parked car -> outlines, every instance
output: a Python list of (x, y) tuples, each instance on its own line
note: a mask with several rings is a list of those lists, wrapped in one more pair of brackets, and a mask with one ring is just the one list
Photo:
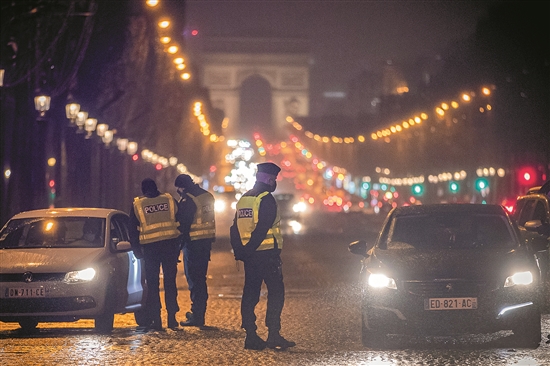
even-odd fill
[(142, 260), (135, 258), (129, 242), (128, 229), (129, 218), (126, 213), (112, 209), (92, 208), (58, 208), (29, 211), (17, 214), (8, 221), (0, 232), (0, 322), (17, 322), (25, 330), (32, 330), (41, 322), (63, 322), (94, 318), (96, 331), (107, 332), (113, 330), (114, 314), (118, 313), (139, 312), (145, 304), (146, 286)]
[(536, 254), (541, 270), (541, 275), (545, 284), (545, 291), (547, 295), (545, 301), (544, 312), (550, 313), (550, 179), (544, 185), (530, 188), (526, 194), (518, 197), (515, 205), (514, 216), (520, 228), (521, 236), (523, 240), (533, 243), (539, 250)]
[(541, 290), (540, 273), (534, 255), (535, 249), (519, 239), (519, 228), (500, 205), (456, 204), (440, 204), (400, 207), (393, 209), (389, 212), (376, 241), (368, 244), (364, 241), (358, 241), (350, 244), (349, 248), (352, 253), (363, 256), (362, 267), (362, 341), (365, 346), (383, 346), (388, 334), (445, 335), (483, 333), (490, 333), (502, 330), (512, 330), (519, 344), (528, 347), (537, 347), (541, 340)]

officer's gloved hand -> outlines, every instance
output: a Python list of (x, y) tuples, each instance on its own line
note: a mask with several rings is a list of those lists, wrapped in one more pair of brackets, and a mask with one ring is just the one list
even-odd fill
[(248, 256), (248, 252), (247, 252), (245, 247), (244, 246), (236, 249), (234, 249), (234, 256), (236, 260), (245, 261)]
[(143, 253), (141, 249), (141, 248), (137, 249), (133, 249), (134, 256), (139, 259), (143, 259), (144, 257)]

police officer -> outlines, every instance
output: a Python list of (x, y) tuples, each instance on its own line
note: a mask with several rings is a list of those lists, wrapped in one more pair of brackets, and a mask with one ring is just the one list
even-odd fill
[(207, 305), (208, 293), (206, 279), (212, 244), (215, 240), (215, 224), (214, 201), (213, 195), (196, 184), (189, 175), (181, 174), (175, 179), (175, 185), (180, 196), (178, 220), (183, 234), (183, 243), (182, 247), (184, 260), (184, 270), (190, 292), (191, 304), (191, 311), (186, 313), (187, 320), (179, 323), (183, 326), (192, 326), (203, 327), (205, 323), (205, 314)]
[[(295, 342), (289, 341), (282, 337), (280, 333), (281, 325), (281, 315), (284, 304), (284, 287), (280, 254), (283, 244), (283, 240), (280, 228), (280, 218), (276, 201), (271, 193), (276, 189), (276, 182), (277, 176), (281, 169), (273, 163), (262, 163), (257, 166), (256, 182), (253, 188), (242, 196), (238, 202), (234, 222), (230, 229), (231, 242), (236, 260), (244, 261), (245, 279), (241, 305), (242, 327), (246, 332), (244, 349), (262, 350), (266, 347), (274, 349), (284, 349), (295, 346)], [(256, 317), (254, 310), (259, 300), (261, 288), (263, 282), (267, 285), (268, 295), (265, 323), (269, 330), (267, 342), (257, 335)]]
[(162, 194), (158, 191), (156, 183), (150, 177), (142, 180), (141, 187), (143, 195), (134, 199), (130, 212), (130, 241), (136, 257), (145, 259), (145, 274), (148, 287), (148, 293), (146, 303), (147, 320), (148, 328), (158, 330), (162, 330), (160, 293), (159, 295), (159, 276), (161, 264), (164, 278), (165, 301), (168, 317), (168, 327), (174, 329), (179, 326), (175, 316), (178, 311), (176, 278), (179, 253), (179, 238), (181, 234), (178, 228), (179, 224), (176, 220), (177, 202), (169, 193)]

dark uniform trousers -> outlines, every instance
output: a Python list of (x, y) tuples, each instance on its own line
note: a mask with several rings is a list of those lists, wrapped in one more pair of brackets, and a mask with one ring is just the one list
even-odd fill
[(165, 301), (167, 312), (170, 314), (174, 314), (179, 311), (177, 300), (177, 289), (176, 282), (177, 266), (179, 254), (179, 243), (178, 239), (170, 239), (157, 242), (149, 243), (142, 246), (145, 263), (145, 273), (148, 289), (147, 302), (146, 307), (148, 315), (152, 317), (151, 321), (159, 321), (161, 305), (159, 290), (160, 281), (159, 276), (161, 264), (164, 279)]
[(187, 280), (190, 293), (191, 305), (191, 311), (198, 322), (203, 324), (207, 305), (208, 293), (206, 279), (209, 261), (211, 257), (212, 239), (199, 239), (183, 245), (184, 266), (185, 274)]
[(245, 280), (241, 304), (242, 326), (246, 331), (255, 331), (257, 328), (254, 310), (259, 301), (261, 290), (262, 282), (265, 282), (268, 292), (267, 307), (265, 323), (270, 332), (278, 332), (281, 328), (281, 314), (283, 309), (285, 292), (282, 271), (282, 262), (279, 255), (271, 253), (263, 253), (260, 251), (256, 251), (251, 258), (247, 258), (244, 262), (245, 276)]

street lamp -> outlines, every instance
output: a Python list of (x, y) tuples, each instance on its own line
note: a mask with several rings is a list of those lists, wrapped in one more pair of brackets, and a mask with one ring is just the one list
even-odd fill
[(133, 155), (137, 152), (138, 148), (138, 146), (137, 142), (136, 142), (130, 141), (132, 142), (129, 142), (126, 150), (129, 155)]
[(87, 133), (88, 134), (84, 137), (87, 139), (89, 139), (92, 135), (92, 133), (96, 128), (98, 120), (94, 118), (89, 118), (87, 119), (86, 119), (84, 128)]
[(51, 99), (49, 96), (43, 95), (39, 95), (34, 98), (35, 105), (35, 109), (40, 113), (40, 117), (44, 117), (46, 112), (50, 109), (50, 103)]
[(117, 141), (117, 146), (118, 150), (122, 152), (128, 149), (129, 140), (125, 138), (118, 138)]
[(71, 122), (71, 124), (74, 124), (76, 120), (78, 114), (80, 110), (80, 105), (77, 103), (70, 103), (66, 105), (66, 116)]
[(99, 137), (103, 137), (105, 133), (108, 129), (109, 128), (108, 124), (101, 123), (103, 124), (97, 124), (97, 128), (96, 132)]
[(106, 148), (108, 148), (110, 144), (113, 140), (114, 136), (114, 131), (112, 130), (105, 130), (104, 133), (102, 137), (102, 141), (104, 142)]
[(77, 133), (83, 133), (84, 131), (84, 126), (86, 121), (88, 117), (88, 112), (83, 111), (79, 111), (77, 114), (75, 121), (75, 123), (78, 127)]

